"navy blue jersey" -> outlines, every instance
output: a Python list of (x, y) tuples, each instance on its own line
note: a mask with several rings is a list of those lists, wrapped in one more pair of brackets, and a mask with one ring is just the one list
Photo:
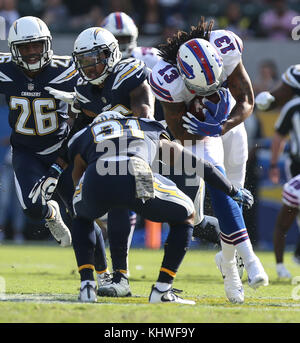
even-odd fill
[(12, 62), (10, 54), (1, 54), (0, 59), (0, 92), (6, 96), (6, 100), (9, 107), (9, 124), (12, 129), (11, 140), (12, 147), (25, 149), (30, 152), (44, 154), (55, 151), (61, 144), (68, 134), (69, 128), (67, 123), (68, 117), (68, 108), (67, 104), (54, 98), (44, 87), (49, 86), (59, 90), (69, 91), (73, 91), (79, 76), (73, 65), (71, 57), (65, 56), (54, 56), (49, 64), (42, 69), (41, 72), (32, 79), (27, 76), (22, 69)]
[(160, 136), (169, 137), (164, 128), (159, 122), (152, 120), (143, 118), (129, 117), (122, 119), (119, 118), (115, 119), (111, 118), (107, 119), (102, 117), (96, 119), (89, 125), (73, 136), (69, 143), (69, 157), (72, 162), (78, 153), (88, 165), (94, 162), (99, 158), (110, 158), (116, 156), (137, 156), (145, 160), (148, 164), (152, 164), (157, 153), (159, 145)]
[(113, 110), (125, 115), (133, 114), (130, 108), (130, 92), (137, 87), (147, 79), (147, 69), (144, 62), (133, 58), (129, 58), (121, 61), (115, 66), (113, 70), (105, 80), (103, 89), (92, 84), (79, 79), (75, 89), (77, 98), (81, 108), (88, 110), (96, 114), (99, 114), (104, 111)]

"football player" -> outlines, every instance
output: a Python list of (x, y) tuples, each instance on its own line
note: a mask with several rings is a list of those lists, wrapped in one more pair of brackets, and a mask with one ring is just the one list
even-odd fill
[[(162, 60), (155, 65), (150, 76), (150, 84), (156, 98), (160, 100), (164, 110), (164, 115), (169, 128), (175, 138), (179, 139), (184, 145), (185, 141), (192, 143), (192, 149), (199, 147), (199, 151), (204, 151), (204, 158), (222, 170), (237, 187), (242, 187), (244, 183), (247, 154), (247, 139), (243, 121), (251, 114), (253, 107), (253, 93), (250, 80), (242, 62), (242, 43), (239, 37), (227, 30), (213, 30), (213, 21), (207, 24), (202, 17), (201, 22), (188, 33), (180, 31), (160, 47)], [(229, 300), (234, 303), (242, 303), (244, 299), (243, 288), (234, 259), (235, 251), (243, 258), (248, 275), (249, 285), (254, 288), (268, 284), (268, 278), (258, 258), (253, 251), (241, 211), (237, 204), (211, 186), (208, 186), (215, 214), (219, 221), (222, 252), (217, 254), (216, 259), (217, 264), (224, 278), (224, 285), (226, 294)], [(205, 121), (200, 121), (188, 111), (189, 103), (197, 96), (207, 97), (217, 92), (220, 99), (217, 105), (205, 98), (203, 112), (205, 116)]]
[[(68, 119), (68, 104), (57, 100), (43, 88), (50, 84), (60, 89), (72, 90), (77, 80), (77, 73), (70, 57), (58, 56), (53, 55), (51, 35), (45, 23), (38, 18), (29, 16), (16, 20), (10, 28), (8, 36), (8, 43), (11, 53), (0, 56), (0, 93), (5, 94), (9, 109), (9, 123), (12, 130), (10, 140), (12, 148), (12, 158), (17, 194), (21, 205), (26, 215), (39, 220), (45, 220), (47, 226), (56, 240), (63, 246), (71, 245), (71, 235), (69, 230), (62, 219), (58, 203), (47, 196), (61, 174), (61, 179), (57, 186), (58, 193), (67, 206), (72, 197), (72, 186), (70, 178), (65, 177), (62, 164), (57, 163), (60, 156), (60, 150), (64, 144), (69, 132)], [(39, 198), (37, 188), (41, 188), (45, 196)], [(40, 182), (43, 175), (47, 176)], [(65, 187), (69, 183), (71, 188)]]
[(169, 223), (170, 229), (164, 249), (164, 255), (157, 281), (153, 286), (149, 298), (149, 303), (164, 303), (169, 302), (194, 305), (194, 301), (183, 299), (176, 294), (179, 291), (172, 288), (173, 280), (189, 246), (192, 234), (194, 222), (194, 205), (191, 199), (177, 188), (176, 184), (151, 169), (160, 155), (164, 162), (172, 165), (176, 168), (181, 168), (183, 161), (191, 160), (192, 164), (184, 163), (187, 172), (196, 164), (198, 176), (205, 178), (208, 183), (213, 184), (220, 192), (224, 192), (230, 197), (247, 206), (252, 206), (253, 198), (250, 192), (244, 189), (238, 189), (229, 182), (218, 169), (198, 158), (178, 144), (169, 140), (168, 135), (163, 126), (156, 121), (134, 116), (124, 116), (115, 111), (106, 111), (96, 117), (91, 124), (73, 136), (68, 145), (70, 160), (74, 162), (74, 166), (72, 176), (76, 189), (73, 200), (76, 217), (73, 223), (73, 245), (81, 278), (79, 300), (83, 302), (97, 302), (97, 292), (93, 274), (93, 250), (95, 245), (93, 220), (102, 216), (113, 208), (128, 208), (150, 220)]
[[(54, 89), (49, 89), (50, 93), (57, 97), (72, 104), (76, 96), (75, 106), (82, 111), (75, 123), (74, 131), (77, 131), (92, 121), (95, 116), (105, 110), (114, 110), (126, 115), (134, 114), (139, 117), (153, 118), (154, 108), (154, 98), (147, 80), (147, 70), (145, 65), (142, 61), (132, 58), (122, 60), (122, 56), (116, 38), (108, 30), (98, 27), (94, 27), (85, 30), (78, 36), (75, 42), (73, 55), (76, 67), (81, 76), (75, 88), (75, 97), (69, 94), (60, 92)], [(128, 263), (127, 259), (129, 242), (128, 238), (134, 226), (132, 222), (132, 213), (127, 210), (114, 208), (108, 214), (108, 235), (110, 239), (110, 248), (114, 274), (108, 287), (98, 287), (99, 295), (112, 296), (127, 296), (131, 293), (128, 280)], [(119, 241), (127, 242), (120, 247)]]
[[(277, 107), (282, 107), (280, 115), (275, 124), (275, 133), (272, 140), (271, 153), (269, 176), (273, 183), (278, 184), (280, 180), (280, 170), (278, 166), (278, 161), (288, 139), (290, 137), (291, 148), (289, 153), (289, 157), (286, 161), (285, 166), (287, 177), (290, 181), (284, 186), (283, 195), (283, 205), (278, 214), (275, 226), (274, 235), (274, 247), (276, 263), (276, 271), (279, 278), (291, 278), (291, 274), (285, 266), (283, 256), (284, 256), (285, 240), (286, 235), (296, 218), (299, 226), (299, 220), (297, 203), (297, 199), (293, 199), (295, 194), (298, 198), (297, 185), (294, 179), (300, 172), (300, 165), (299, 160), (300, 156), (299, 133), (299, 126), (298, 122), (300, 103), (300, 80), (299, 76), (300, 70), (300, 65), (291, 65), (282, 75), (281, 82), (273, 89), (269, 91), (264, 91), (258, 94), (255, 100), (257, 108), (263, 111), (267, 111)], [(300, 264), (300, 239), (294, 252), (294, 261)]]

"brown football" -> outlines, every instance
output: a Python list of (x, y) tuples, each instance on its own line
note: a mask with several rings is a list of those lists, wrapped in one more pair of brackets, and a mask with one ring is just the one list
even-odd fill
[[(205, 117), (203, 111), (202, 111), (205, 106), (203, 105), (202, 101), (204, 97), (203, 96), (195, 96), (191, 101), (188, 106), (188, 112), (192, 113), (195, 117), (201, 121), (205, 121)], [(217, 103), (220, 99), (218, 93), (214, 93), (214, 94), (205, 97), (207, 99), (215, 103)]]

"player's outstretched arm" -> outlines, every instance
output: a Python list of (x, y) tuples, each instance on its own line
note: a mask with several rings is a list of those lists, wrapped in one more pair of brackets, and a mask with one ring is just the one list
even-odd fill
[(215, 167), (210, 163), (196, 156), (191, 152), (179, 144), (174, 141), (170, 141), (165, 139), (161, 139), (160, 144), (161, 153), (160, 155), (163, 162), (172, 166), (179, 172), (183, 172), (188, 175), (195, 173), (201, 177), (209, 184), (215, 188), (222, 191), (247, 208), (251, 208), (254, 201), (252, 194), (247, 190), (243, 188), (237, 188)]

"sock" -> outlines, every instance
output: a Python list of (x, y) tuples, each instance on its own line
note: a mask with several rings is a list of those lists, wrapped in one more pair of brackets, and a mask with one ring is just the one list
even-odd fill
[[(113, 271), (122, 270), (127, 272), (128, 268), (128, 252), (133, 230), (136, 222), (132, 220), (131, 212), (126, 209), (115, 208), (111, 210), (108, 214), (107, 224), (108, 228), (108, 237), (111, 256)], [(134, 223), (134, 225), (131, 224)]]
[(221, 245), (222, 249), (223, 261), (226, 263), (230, 263), (234, 261), (235, 253), (235, 248), (233, 244), (231, 244), (225, 243), (221, 238)]
[(79, 272), (83, 281), (87, 279), (92, 280), (93, 278), (94, 264), (94, 256), (95, 252), (96, 238), (93, 223), (94, 222), (87, 219), (79, 217), (75, 217), (73, 221), (72, 226), (72, 232), (73, 248), (74, 250)]
[(92, 265), (83, 265), (78, 268), (80, 276), (81, 281), (90, 280), (94, 280), (94, 274), (93, 276), (94, 266)]
[(97, 273), (105, 272), (107, 269), (107, 259), (106, 255), (105, 244), (101, 228), (94, 222), (93, 224), (94, 226), (96, 242), (95, 249), (95, 254), (94, 258), (95, 266)]
[(169, 283), (173, 283), (172, 282), (189, 246), (191, 239), (193, 230), (193, 226), (189, 224), (181, 224), (177, 225), (170, 225), (170, 230), (166, 241), (164, 247), (164, 255), (157, 282)]
[(248, 238), (235, 246), (238, 253), (242, 258), (245, 265), (247, 265), (253, 261), (256, 257), (255, 253), (254, 253), (252, 245), (249, 238)]

